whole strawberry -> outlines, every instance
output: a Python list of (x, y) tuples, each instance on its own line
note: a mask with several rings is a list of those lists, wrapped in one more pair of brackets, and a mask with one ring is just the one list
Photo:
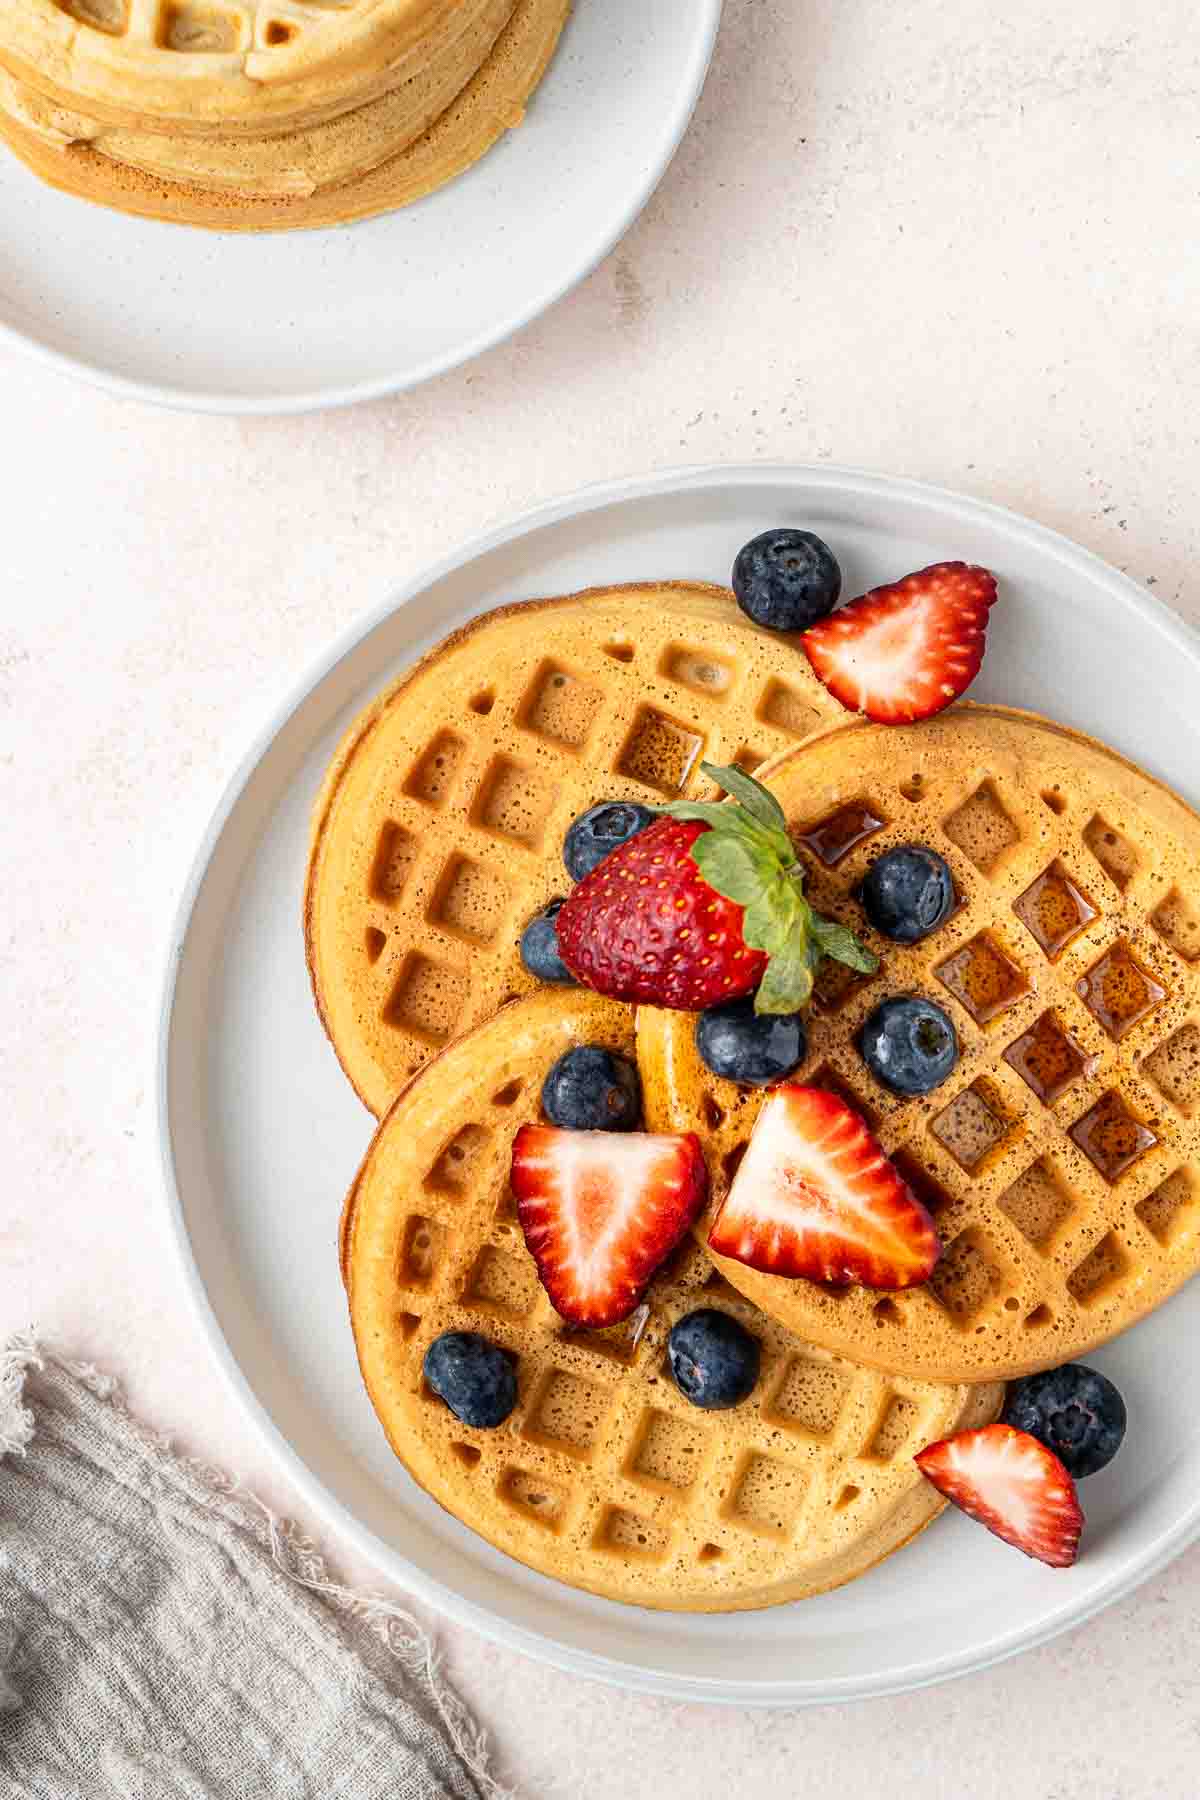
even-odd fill
[(871, 973), (878, 961), (845, 927), (816, 915), (803, 894), (803, 875), (778, 802), (765, 788), (738, 769), (703, 765), (704, 772), (735, 798), (731, 803), (678, 802), (662, 809), (663, 816), (611, 852), (573, 891), (556, 917), (558, 948), (563, 961), (577, 980), (608, 996), (630, 1002), (696, 1012), (755, 990), (758, 1012), (787, 1013), (799, 1010), (811, 996), (814, 972), (825, 954)]

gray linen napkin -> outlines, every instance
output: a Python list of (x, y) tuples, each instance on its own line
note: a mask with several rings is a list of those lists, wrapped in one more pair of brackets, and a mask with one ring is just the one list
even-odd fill
[(501, 1800), (501, 1790), (487, 1773), (483, 1738), (439, 1673), (430, 1640), (415, 1620), (390, 1603), (353, 1596), (329, 1580), (316, 1549), (216, 1472), (180, 1459), (126, 1414), (111, 1378), (56, 1358), (23, 1338), (0, 1350), (0, 1800), (386, 1800)]

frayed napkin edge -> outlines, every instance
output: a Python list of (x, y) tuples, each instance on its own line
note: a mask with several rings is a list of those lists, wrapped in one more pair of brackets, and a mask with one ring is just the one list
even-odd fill
[[(36, 1418), (24, 1395), (29, 1371), (58, 1370), (116, 1411), (152, 1457), (168, 1460), (228, 1509), (232, 1522), (247, 1532), (269, 1556), (276, 1569), (289, 1581), (324, 1600), (342, 1615), (364, 1625), (405, 1673), (420, 1684), (434, 1708), (451, 1745), (477, 1785), (482, 1800), (519, 1800), (514, 1790), (497, 1782), (490, 1770), (487, 1735), (445, 1677), (438, 1648), (427, 1629), (409, 1611), (384, 1597), (351, 1590), (330, 1578), (324, 1556), (311, 1539), (227, 1473), (198, 1459), (181, 1457), (167, 1434), (153, 1432), (126, 1409), (117, 1380), (89, 1363), (68, 1360), (45, 1349), (32, 1329), (14, 1334), (0, 1348), (0, 1459), (25, 1456), (37, 1432)], [(0, 1714), (16, 1710), (21, 1697), (10, 1678), (17, 1651), (15, 1631), (0, 1617)]]

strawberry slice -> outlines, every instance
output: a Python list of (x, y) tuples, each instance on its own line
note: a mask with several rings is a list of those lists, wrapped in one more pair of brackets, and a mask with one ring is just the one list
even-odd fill
[(618, 1323), (635, 1310), (655, 1270), (685, 1235), (707, 1198), (707, 1171), (698, 1140), (693, 1134), (680, 1136), (569, 1130), (525, 1123), (513, 1141), (511, 1184), (527, 1246), (552, 1304), (563, 1318), (580, 1327), (598, 1328)]
[(914, 1459), (926, 1478), (954, 1504), (1008, 1543), (1052, 1567), (1068, 1567), (1075, 1563), (1083, 1519), (1074, 1482), (1059, 1458), (1028, 1433), (998, 1423), (962, 1432), (923, 1448)]
[(937, 1262), (942, 1248), (929, 1214), (882, 1151), (860, 1116), (839, 1097), (822, 1089), (785, 1084), (774, 1089), (761, 1109), (747, 1150), (707, 1239), (712, 1250), (763, 1272), (843, 1285), (852, 1282), (874, 1288), (900, 1289), (926, 1281)]
[(966, 690), (982, 664), (989, 610), (998, 595), (995, 577), (986, 569), (958, 561), (932, 565), (895, 583), (872, 590), (808, 629), (800, 641), (818, 678), (845, 707), (883, 723), (915, 722), (941, 711)]

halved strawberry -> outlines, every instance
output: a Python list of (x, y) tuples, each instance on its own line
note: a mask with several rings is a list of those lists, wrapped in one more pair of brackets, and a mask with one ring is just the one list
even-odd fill
[(1079, 1505), (1074, 1482), (1059, 1458), (1030, 1434), (999, 1423), (964, 1431), (926, 1447), (913, 1458), (924, 1475), (943, 1495), (1006, 1542), (1052, 1567), (1069, 1567), (1075, 1562), (1084, 1516)]
[(881, 1149), (860, 1116), (838, 1096), (822, 1089), (786, 1084), (774, 1089), (761, 1109), (747, 1149), (708, 1238), (711, 1249), (763, 1272), (839, 1284), (855, 1283), (874, 1288), (900, 1289), (926, 1281), (940, 1257), (941, 1245), (930, 1216)]
[(808, 629), (800, 641), (818, 678), (845, 707), (883, 723), (914, 722), (938, 713), (964, 692), (982, 665), (989, 610), (998, 595), (995, 578), (987, 569), (959, 562), (946, 562), (927, 567), (895, 583), (872, 590)]
[(680, 1136), (569, 1130), (525, 1123), (513, 1141), (511, 1184), (526, 1242), (553, 1305), (563, 1318), (581, 1327), (598, 1328), (617, 1323), (635, 1310), (655, 1270), (685, 1235), (707, 1198), (707, 1171), (698, 1140), (692, 1133)]

